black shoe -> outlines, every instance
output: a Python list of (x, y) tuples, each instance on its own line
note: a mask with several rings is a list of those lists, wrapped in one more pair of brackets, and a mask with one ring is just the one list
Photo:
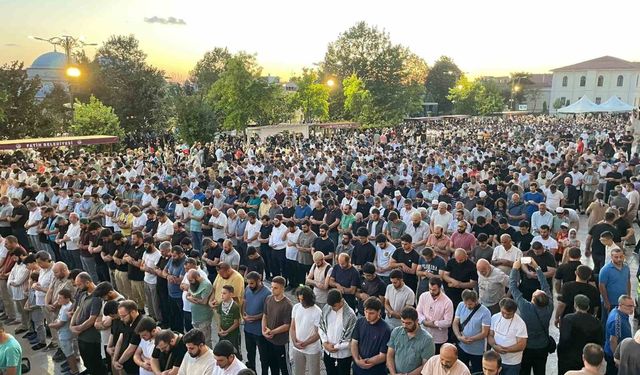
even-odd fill
[(60, 350), (62, 349), (58, 349), (52, 358), (55, 362), (61, 362), (66, 361), (66, 357), (62, 351)]
[(28, 331), (27, 329), (23, 328), (18, 328), (15, 332), (16, 335), (24, 333)]
[(26, 334), (22, 336), (22, 338), (29, 339), (29, 338), (37, 336), (37, 333), (35, 332), (27, 332)]
[(46, 347), (46, 344), (42, 343), (38, 343), (40, 344), (37, 344), (31, 347), (32, 350), (35, 351), (40, 350)]

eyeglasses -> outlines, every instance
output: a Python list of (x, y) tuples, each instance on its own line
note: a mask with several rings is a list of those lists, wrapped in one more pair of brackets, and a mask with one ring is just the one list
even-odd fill
[(635, 304), (621, 304), (620, 306), (626, 307), (635, 308)]

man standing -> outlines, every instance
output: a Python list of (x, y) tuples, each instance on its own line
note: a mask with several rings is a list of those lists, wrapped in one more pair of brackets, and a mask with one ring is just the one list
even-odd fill
[[(233, 344), (227, 340), (222, 340), (217, 343), (213, 350), (215, 360), (215, 364), (212, 375), (223, 375), (240, 374), (247, 370), (245, 365), (237, 358)], [(203, 372), (203, 374), (208, 374), (208, 372)], [(188, 375), (186, 371), (184, 375)], [(193, 372), (188, 373), (193, 375)]]
[(453, 344), (447, 343), (442, 346), (440, 354), (431, 357), (425, 364), (421, 372), (422, 375), (438, 375), (442, 374), (453, 375), (470, 375), (469, 369), (468, 369), (463, 362), (458, 359), (458, 350)]
[[(58, 312), (61, 306), (58, 305), (57, 300), (58, 293), (63, 289), (68, 289), (72, 291), (74, 290), (73, 281), (69, 279), (69, 270), (66, 264), (62, 262), (57, 262), (52, 267), (53, 275), (54, 277), (52, 281), (45, 297), (45, 304), (47, 320), (49, 322), (53, 322), (56, 320)], [(52, 341), (48, 346), (48, 349), (54, 349), (58, 347), (57, 330), (51, 328)], [(28, 327), (28, 322), (23, 322), (24, 327)]]
[(336, 375), (349, 374), (352, 360), (350, 348), (350, 342), (357, 318), (354, 312), (345, 302), (340, 291), (332, 288), (327, 295), (327, 303), (323, 308), (318, 332), (320, 336), (324, 351), (323, 361), (328, 375)]
[(471, 261), (468, 258), (467, 252), (462, 249), (456, 249), (453, 258), (449, 260), (445, 269), (440, 271), (443, 281), (447, 282), (445, 290), (447, 295), (451, 300), (454, 307), (458, 305), (462, 300), (461, 293), (466, 289), (474, 289), (477, 285), (478, 274), (475, 264)]
[(415, 293), (403, 282), (403, 272), (397, 269), (392, 271), (390, 276), (391, 284), (387, 286), (384, 298), (384, 305), (386, 313), (386, 321), (389, 325), (391, 329), (401, 326), (401, 312), (407, 307), (412, 307), (415, 302)]
[(614, 358), (619, 366), (619, 375), (631, 375), (640, 373), (640, 331), (637, 331), (633, 338), (626, 338), (617, 347)]
[(131, 294), (127, 296), (132, 300), (135, 301), (140, 311), (144, 311), (145, 301), (144, 280), (145, 276), (142, 259), (145, 252), (143, 233), (139, 231), (134, 231), (131, 240), (131, 245), (128, 250), (126, 255), (124, 255), (123, 260), (127, 265), (127, 276), (130, 282), (131, 289)]
[(136, 302), (130, 300), (120, 301), (118, 308), (118, 315), (122, 326), (122, 330), (116, 343), (111, 365), (114, 370), (121, 371), (128, 375), (134, 375), (140, 372), (138, 367), (135, 363), (133, 357), (141, 341), (140, 335), (135, 332), (136, 328), (143, 316), (139, 311)]
[(354, 363), (352, 367), (354, 375), (386, 375), (386, 369), (385, 364), (391, 330), (385, 321), (381, 320), (382, 304), (376, 297), (371, 297), (364, 302), (365, 315), (357, 320), (356, 324), (353, 331), (351, 345), (351, 351)]
[(502, 375), (519, 375), (524, 350), (527, 342), (527, 328), (525, 322), (516, 313), (518, 306), (516, 302), (509, 298), (503, 298), (500, 303), (500, 312), (492, 316), (491, 322), (491, 326), (488, 338), (488, 343), (502, 358)]
[(294, 374), (299, 375), (303, 375), (307, 374), (316, 375), (320, 375), (320, 361), (322, 349), (318, 329), (321, 317), (321, 310), (315, 303), (315, 296), (312, 290), (307, 286), (300, 286), (296, 291), (296, 295), (298, 299), (299, 303), (295, 305), (292, 310), (290, 337), (293, 347), (291, 351)]
[(590, 305), (590, 301), (588, 297), (579, 293), (573, 299), (573, 303), (575, 312), (564, 316), (560, 325), (560, 334), (557, 347), (558, 361), (558, 374), (563, 375), (570, 370), (577, 370), (581, 368), (582, 364), (582, 348), (591, 343), (602, 345), (604, 336), (601, 322), (588, 312)]
[(427, 360), (434, 355), (435, 350), (433, 339), (429, 333), (421, 327), (418, 321), (418, 314), (414, 307), (407, 307), (402, 310), (401, 315), (402, 326), (394, 328), (391, 334), (388, 345), (387, 356), (387, 367), (391, 375), (408, 374), (416, 373), (422, 369)]
[(22, 352), (22, 348), (19, 342), (12, 336), (6, 332), (2, 321), (0, 321), (0, 373), (10, 375), (21, 374)]
[(101, 341), (100, 334), (94, 325), (102, 307), (102, 299), (93, 295), (95, 287), (90, 275), (86, 272), (82, 272), (75, 278), (75, 285), (80, 293), (76, 301), (76, 308), (70, 324), (70, 331), (77, 337), (79, 350), (84, 364), (88, 371), (93, 375), (106, 375), (106, 370), (104, 367), (101, 355)]
[(604, 353), (603, 349), (600, 345), (596, 344), (587, 344), (582, 351), (582, 360), (583, 366), (581, 370), (571, 371), (567, 372), (566, 375), (585, 375), (600, 374), (601, 372), (602, 363), (604, 360)]
[(161, 253), (156, 247), (152, 237), (146, 237), (144, 240), (144, 245), (145, 251), (142, 257), (142, 263), (140, 264), (140, 268), (144, 273), (144, 295), (146, 304), (149, 310), (149, 315), (157, 321), (161, 320), (160, 306), (157, 287), (157, 282), (158, 278), (155, 272), (156, 265), (161, 257)]
[(289, 330), (291, 322), (292, 303), (284, 293), (286, 281), (282, 276), (273, 277), (272, 284), (272, 295), (266, 298), (262, 320), (262, 334), (267, 341), (268, 354), (267, 359), (272, 375), (286, 375), (290, 374), (287, 345), (289, 340)]
[(360, 284), (360, 276), (358, 271), (351, 264), (351, 259), (349, 255), (344, 253), (338, 255), (338, 266), (333, 268), (329, 282), (329, 286), (337, 289), (342, 293), (343, 297), (347, 303), (352, 309), (356, 310), (357, 302), (355, 296), (357, 288)]
[[(618, 248), (613, 250), (611, 254), (611, 261), (606, 264), (600, 271), (599, 276), (599, 288), (603, 303), (603, 321), (607, 321), (607, 314), (615, 308), (620, 297), (624, 295), (630, 295), (631, 291), (630, 274), (629, 266), (624, 261), (624, 254), (622, 250)], [(605, 350), (606, 353), (606, 345)]]
[(429, 293), (424, 293), (420, 296), (417, 308), (420, 324), (424, 326), (434, 339), (435, 347), (435, 353), (439, 353), (440, 348), (444, 343), (448, 341), (448, 330), (452, 323), (454, 311), (452, 302), (446, 294), (442, 293), (442, 279), (439, 277), (432, 277), (429, 281)]
[(194, 328), (183, 336), (183, 340), (189, 356), (185, 356), (179, 368), (178, 375), (203, 374), (210, 374), (214, 373), (216, 359), (211, 349), (206, 345), (205, 336), (202, 331)]
[(497, 267), (492, 266), (486, 259), (481, 259), (477, 261), (478, 285), (480, 303), (488, 308), (492, 315), (500, 311), (499, 304), (500, 300), (505, 296), (505, 289), (508, 285), (509, 281), (509, 277), (502, 272), (502, 270)]
[[(46, 302), (46, 295), (54, 279), (53, 266), (53, 262), (49, 254), (45, 251), (41, 251), (36, 254), (36, 262), (40, 268), (38, 282), (31, 285), (31, 288), (35, 291), (36, 303), (36, 311), (32, 312), (32, 319), (37, 333), (38, 343), (32, 347), (32, 350), (40, 350), (46, 346), (45, 310)], [(16, 240), (10, 236), (6, 240), (7, 242)], [(5, 303), (5, 309), (8, 307)]]
[[(267, 287), (263, 285), (261, 277), (257, 272), (251, 272), (246, 275), (247, 285), (244, 295), (244, 303), (242, 303), (242, 315), (244, 322), (245, 344), (247, 352), (247, 367), (256, 372), (256, 349), (260, 354), (260, 358), (268, 359), (268, 352), (267, 343), (261, 332), (261, 324), (266, 298), (270, 296), (271, 292)], [(269, 364), (268, 360), (261, 360), (261, 373), (267, 374), (269, 369)]]
[(621, 295), (618, 299), (618, 305), (611, 310), (607, 319), (605, 329), (605, 343), (604, 347), (605, 357), (607, 361), (607, 375), (618, 375), (618, 369), (614, 360), (614, 355), (618, 346), (623, 340), (632, 336), (632, 332), (629, 317), (635, 312), (635, 302), (629, 295)]
[(186, 271), (184, 266), (186, 259), (183, 250), (180, 246), (174, 246), (171, 251), (171, 258), (163, 270), (168, 283), (169, 301), (169, 317), (164, 317), (165, 323), (169, 323), (172, 330), (178, 332), (183, 332), (184, 328), (183, 307), (182, 292), (180, 285), (184, 277)]
[(475, 290), (463, 290), (462, 297), (462, 302), (457, 306), (454, 321), (452, 325), (453, 331), (458, 341), (459, 359), (474, 372), (478, 372), (482, 371), (482, 356), (486, 347), (486, 338), (488, 335), (491, 323), (491, 314), (488, 308), (480, 304)]
[(208, 278), (204, 277), (198, 269), (191, 269), (186, 274), (189, 284), (189, 288), (186, 294), (186, 300), (192, 304), (191, 309), (191, 317), (193, 327), (203, 333), (205, 340), (205, 344), (211, 346), (212, 342), (211, 324), (213, 317), (213, 312), (209, 305), (209, 298), (212, 292), (212, 285)]

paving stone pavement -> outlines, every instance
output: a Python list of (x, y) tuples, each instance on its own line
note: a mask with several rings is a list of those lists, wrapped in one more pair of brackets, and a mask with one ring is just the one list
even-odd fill
[[(56, 374), (61, 374), (60, 365), (55, 363), (51, 357), (55, 351), (42, 351), (33, 352), (25, 339), (21, 339), (19, 334), (17, 339), (23, 346), (23, 357), (30, 358), (32, 366), (31, 374), (35, 375)], [(638, 258), (631, 252), (632, 248), (627, 250), (627, 261), (631, 269), (632, 281), (632, 293), (634, 298), (637, 298), (636, 291), (638, 282), (635, 276), (638, 269)], [(548, 359), (546, 369), (546, 374), (557, 374), (557, 355), (553, 352)], [(578, 237), (582, 242), (583, 248), (587, 233), (587, 219), (582, 215)], [(553, 324), (553, 318), (550, 327), (550, 333), (557, 341), (559, 337), (559, 331)], [(16, 326), (7, 327), (7, 331), (12, 334)], [(217, 342), (217, 334), (214, 326), (213, 338)], [(640, 233), (640, 229), (637, 224), (633, 226), (637, 233)], [(243, 344), (243, 358), (246, 358), (246, 352)], [(260, 374), (260, 368), (258, 364), (258, 374)], [(324, 367), (321, 372), (325, 374)], [(290, 294), (289, 298), (294, 298)], [(553, 302), (557, 307), (557, 302)], [(259, 354), (257, 360), (259, 362)], [(634, 327), (636, 326), (634, 321)]]

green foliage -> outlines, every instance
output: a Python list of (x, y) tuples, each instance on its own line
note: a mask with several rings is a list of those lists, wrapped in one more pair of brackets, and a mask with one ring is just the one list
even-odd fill
[[(424, 82), (426, 78), (426, 63), (406, 48), (400, 45), (392, 43), (389, 34), (365, 23), (361, 22), (339, 35), (337, 40), (329, 44), (322, 66), (323, 76), (328, 77), (335, 77), (337, 81), (342, 81), (354, 74), (364, 83), (369, 91), (373, 105), (371, 110), (376, 113), (369, 118), (385, 123), (397, 123), (405, 116), (421, 109), (424, 96)], [(339, 108), (339, 102), (347, 99), (336, 94), (331, 96), (329, 108), (331, 112)], [(329, 117), (336, 118), (335, 113), (331, 113)], [(350, 113), (343, 113), (347, 118)]]
[(426, 98), (427, 102), (434, 102), (438, 103), (438, 111), (441, 113), (450, 113), (453, 107), (451, 100), (449, 99), (450, 89), (454, 88), (456, 82), (463, 74), (450, 57), (442, 56), (435, 63), (429, 72), (426, 79)]
[(553, 105), (553, 107), (556, 111), (564, 106), (564, 102), (561, 98), (557, 98), (554, 102)]
[(73, 120), (70, 126), (70, 133), (77, 136), (92, 135), (103, 135), (118, 136), (121, 140), (124, 136), (124, 131), (120, 125), (120, 121), (113, 108), (105, 105), (95, 97), (91, 96), (88, 103), (84, 104), (78, 101), (74, 105), (74, 113)]
[(174, 120), (176, 128), (181, 139), (190, 144), (198, 141), (205, 142), (212, 141), (217, 130), (218, 124), (215, 114), (211, 106), (199, 95), (180, 95), (175, 98)]
[(542, 113), (544, 114), (548, 114), (548, 106), (546, 101), (544, 101), (542, 107)]
[(287, 107), (285, 96), (282, 87), (278, 84), (269, 83), (265, 78), (261, 77), (261, 69), (257, 63), (254, 56), (241, 53), (230, 58), (219, 78), (211, 87), (207, 96), (207, 101), (215, 110), (216, 115), (221, 119), (222, 127), (227, 130), (236, 129), (241, 130), (251, 123), (262, 125), (280, 122), (284, 119), (289, 118), (291, 114)]
[(298, 85), (297, 91), (290, 98), (292, 109), (301, 110), (303, 114), (303, 122), (308, 123), (312, 122), (316, 120), (323, 121), (327, 119), (329, 114), (329, 100), (330, 88), (319, 80), (319, 76), (317, 71), (305, 68), (301, 77), (292, 77), (291, 81)]
[(6, 91), (2, 90), (0, 90), (0, 122), (5, 120), (6, 116), (6, 105), (8, 101), (8, 95)]
[(32, 79), (28, 77), (23, 63), (16, 61), (0, 66), (0, 92), (4, 92), (3, 116), (0, 119), (0, 133), (2, 138), (23, 138), (30, 135), (31, 131), (37, 126), (40, 110), (35, 98), (36, 95), (41, 86), (41, 80), (37, 77)]
[(454, 111), (456, 114), (477, 115), (487, 115), (502, 111), (504, 103), (500, 89), (496, 85), (491, 82), (478, 80), (472, 82), (467, 77), (463, 75), (458, 80), (450, 91), (448, 98), (454, 104)]
[(190, 73), (190, 81), (197, 86), (199, 90), (205, 93), (209, 91), (210, 87), (219, 79), (221, 74), (224, 72), (227, 62), (233, 55), (225, 48), (216, 47), (212, 50), (205, 53), (202, 59), (197, 62), (194, 68)]
[(91, 77), (93, 86), (89, 91), (107, 105), (112, 107), (122, 122), (123, 129), (127, 132), (136, 132), (157, 129), (165, 125), (166, 115), (162, 108), (166, 82), (164, 78), (164, 72), (146, 63), (146, 55), (139, 46), (139, 41), (132, 35), (127, 36), (112, 36), (98, 49), (93, 64), (98, 64), (89, 69), (95, 74)]
[(364, 82), (354, 74), (345, 79), (343, 82), (344, 107), (345, 113), (353, 119), (364, 124), (371, 124), (375, 123), (375, 114), (372, 110), (373, 106), (371, 94), (365, 87)]
[(55, 83), (53, 88), (39, 104), (40, 110), (40, 115), (38, 121), (38, 126), (34, 127), (33, 132), (29, 135), (36, 137), (44, 137), (57, 136), (66, 132), (66, 126), (70, 122), (71, 112), (69, 105), (71, 99), (68, 90), (63, 86)]

